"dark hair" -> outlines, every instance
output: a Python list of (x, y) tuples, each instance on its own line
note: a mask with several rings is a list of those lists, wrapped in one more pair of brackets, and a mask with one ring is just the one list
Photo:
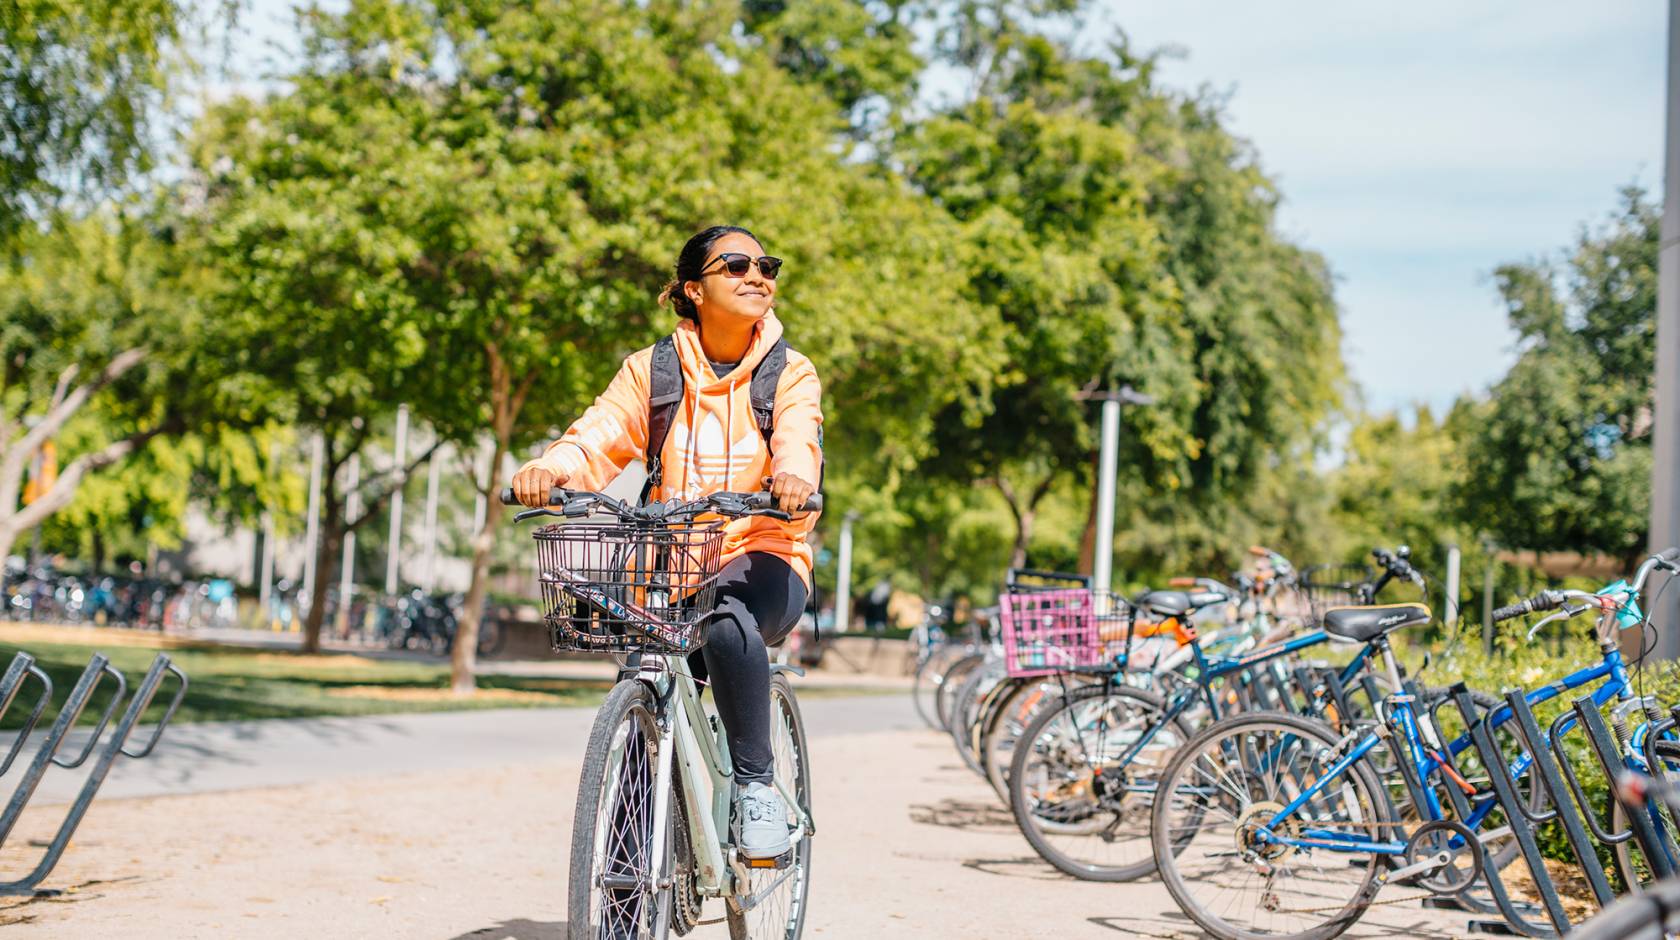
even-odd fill
[(676, 314), (682, 318), (698, 321), (698, 313), (695, 304), (681, 289), (686, 282), (700, 280), (703, 267), (717, 241), (728, 234), (741, 234), (758, 241), (757, 236), (745, 228), (731, 225), (719, 225), (706, 228), (690, 238), (680, 252), (675, 267), (675, 279), (668, 283), (659, 296), (659, 303), (669, 302)]

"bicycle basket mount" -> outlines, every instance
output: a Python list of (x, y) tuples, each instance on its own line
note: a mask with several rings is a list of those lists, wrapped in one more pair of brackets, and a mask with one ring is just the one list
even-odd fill
[(702, 618), (713, 610), (725, 522), (717, 521), (661, 523), (584, 522), (544, 526), (533, 532), (538, 548), (539, 581), (552, 647), (557, 651), (687, 653), (701, 646)]

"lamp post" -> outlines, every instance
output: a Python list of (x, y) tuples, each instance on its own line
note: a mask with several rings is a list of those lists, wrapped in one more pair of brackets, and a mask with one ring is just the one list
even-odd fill
[[(1649, 548), (1655, 553), (1680, 543), (1680, 0), (1670, 0), (1666, 100), (1665, 194), (1658, 263), (1658, 299), (1653, 436), (1652, 496), (1649, 523)], [(1680, 592), (1661, 590), (1666, 577), (1656, 572), (1646, 589), (1660, 609), (1651, 610), (1652, 621), (1660, 625), (1655, 654), (1662, 659), (1680, 659), (1680, 624), (1674, 620), (1680, 613)]]
[(1093, 589), (1098, 595), (1107, 593), (1111, 588), (1118, 446), (1122, 405), (1151, 405), (1156, 400), (1151, 396), (1137, 391), (1129, 385), (1121, 385), (1119, 389), (1102, 392), (1085, 392), (1080, 394), (1081, 400), (1102, 400), (1101, 433), (1098, 478), (1097, 530), (1094, 551), (1094, 568)]

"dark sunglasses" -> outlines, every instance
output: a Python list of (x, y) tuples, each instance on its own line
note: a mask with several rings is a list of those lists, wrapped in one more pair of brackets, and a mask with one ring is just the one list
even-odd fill
[[(775, 280), (783, 263), (782, 259), (769, 256), (763, 256), (756, 259), (742, 253), (726, 252), (719, 255), (713, 262), (722, 261), (722, 272), (733, 278), (744, 277), (752, 264), (756, 262), (759, 270), (763, 277), (770, 280)], [(713, 264), (709, 264), (700, 272), (703, 278)]]

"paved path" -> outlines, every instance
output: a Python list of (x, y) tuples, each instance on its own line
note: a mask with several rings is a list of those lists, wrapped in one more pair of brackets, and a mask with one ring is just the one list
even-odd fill
[[(595, 711), (590, 708), (487, 710), (364, 717), (193, 723), (170, 726), (154, 754), (141, 761), (118, 759), (99, 792), (102, 800), (308, 784), (350, 778), (504, 766), (572, 758), (581, 754)], [(907, 697), (894, 695), (814, 696), (802, 700), (808, 730), (813, 736), (909, 729), (919, 724)], [(38, 802), (70, 802), (84, 783), (86, 772), (51, 768), (36, 793)], [(80, 739), (73, 736), (61, 752), (79, 754)], [(151, 729), (139, 728), (131, 740), (144, 741)], [(10, 744), (11, 735), (0, 736), (0, 753)]]
[[(269, 723), (247, 730), (266, 743), (289, 741), (290, 761), (274, 761), (275, 748), (249, 750), (249, 765), (209, 757), (183, 781), (184, 795), (98, 801), (51, 884), (68, 892), (58, 899), (0, 902), (0, 923), (8, 938), (416, 938), (420, 940), (556, 940), (565, 936), (565, 884), (578, 759), (587, 711), (554, 710), (459, 714), (313, 723)], [(1098, 884), (1063, 878), (1035, 857), (984, 783), (960, 766), (946, 738), (917, 727), (906, 699), (873, 697), (808, 699), (819, 828), (807, 938), (918, 938), (1104, 940), (1127, 937), (1189, 938), (1197, 936), (1157, 882)], [(1443, 940), (1463, 933), (1463, 919), (1401, 903), (1375, 908), (1349, 937), (1405, 936)], [(0, 854), (0, 868), (9, 874), (30, 865), (54, 819), (38, 813), (23, 824)], [(232, 726), (204, 726), (210, 755), (233, 754), (245, 739)], [(391, 772), (361, 751), (432, 764), (431, 769)], [(694, 940), (722, 940), (721, 925), (696, 930)], [(222, 789), (259, 781), (265, 772), (275, 777), (256, 789)]]

